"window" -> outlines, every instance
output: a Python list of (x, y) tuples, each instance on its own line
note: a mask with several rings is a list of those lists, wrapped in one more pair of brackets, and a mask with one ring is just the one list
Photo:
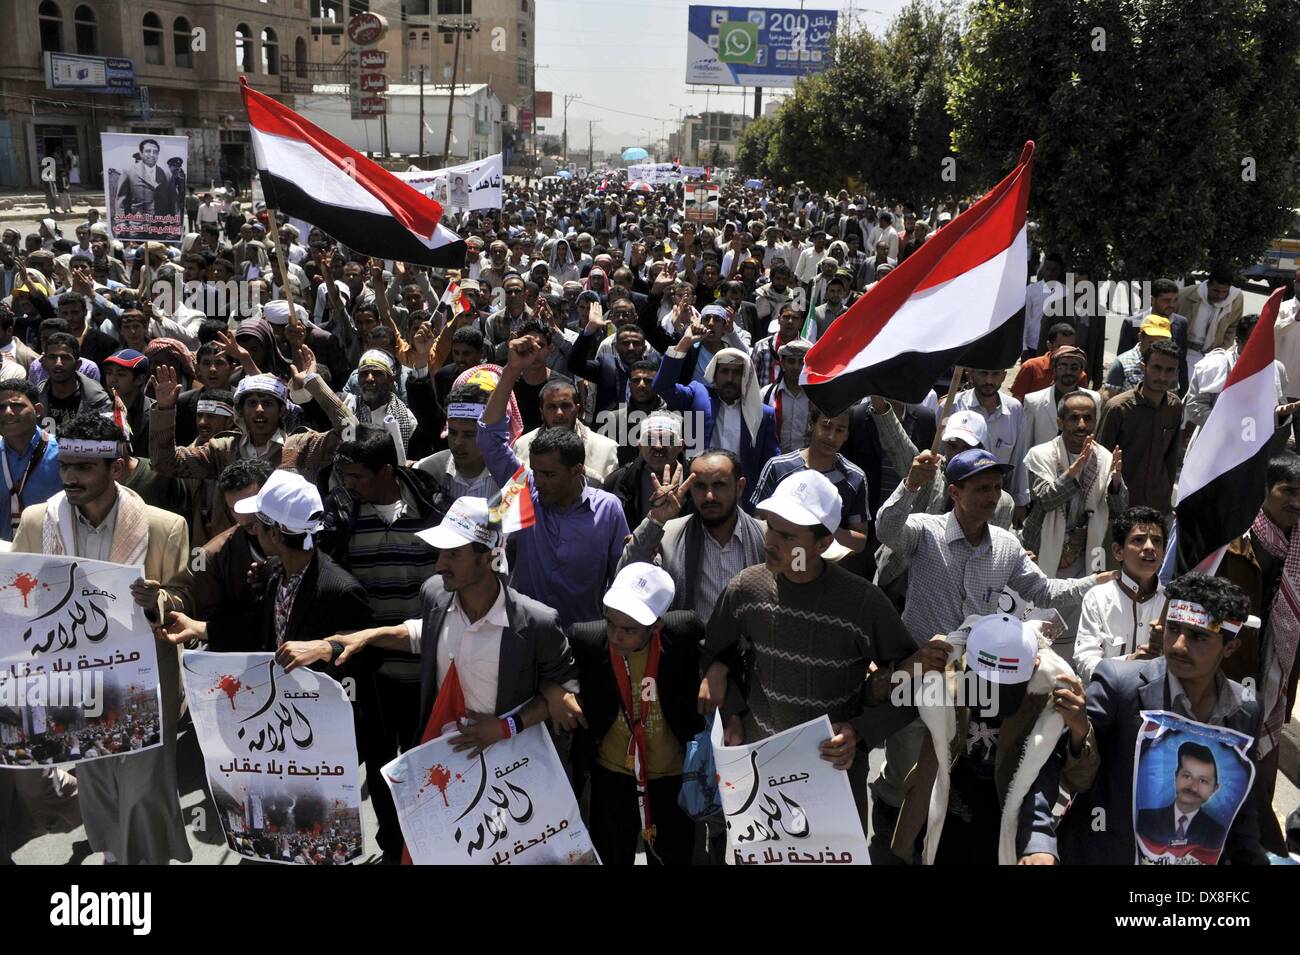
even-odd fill
[(191, 48), (193, 32), (189, 21), (183, 17), (177, 17), (173, 23), (173, 49), (175, 65), (179, 68), (193, 69), (193, 60)]
[(98, 54), (97, 19), (93, 10), (85, 5), (81, 5), (76, 8), (74, 15), (74, 25), (77, 53), (88, 55)]
[(158, 15), (154, 13), (145, 13), (143, 20), (143, 38), (145, 54), (145, 62), (152, 65), (165, 65), (162, 22)]
[(279, 71), (279, 62), (278, 39), (274, 30), (268, 27), (263, 30), (261, 36), (262, 69), (265, 75), (277, 75)]
[(528, 49), (528, 33), (526, 29), (520, 29), (520, 49)]
[(252, 32), (246, 24), (238, 24), (235, 31), (236, 68), (243, 73), (250, 74), (255, 72), (252, 47)]
[(517, 83), (522, 86), (527, 86), (529, 82), (530, 72), (528, 59), (521, 57), (517, 63)]
[(420, 39), (420, 48), (425, 50), (429, 49), (430, 43), (430, 33), (427, 31), (422, 31)]
[(38, 9), (39, 25), (42, 51), (57, 52), (62, 52), (62, 14), (58, 5), (50, 0), (44, 0)]
[(472, 15), (472, 0), (438, 0), (437, 7), (438, 16)]
[(529, 13), (529, 7), (528, 0), (521, 0), (521, 12), (525, 13)]
[(304, 79), (308, 77), (307, 58), (307, 45), (304, 38), (298, 37), (295, 42), (295, 72), (297, 77)]
[(444, 45), (452, 45), (454, 41), (454, 33), (450, 32), (442, 33)]

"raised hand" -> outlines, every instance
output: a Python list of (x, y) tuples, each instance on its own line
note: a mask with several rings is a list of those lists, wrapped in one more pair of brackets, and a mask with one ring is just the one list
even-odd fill
[(426, 321), (420, 323), (413, 332), (411, 338), (411, 345), (416, 356), (415, 367), (424, 367), (428, 364), (430, 355), (435, 343), (435, 336), (430, 323)]
[(670, 465), (665, 465), (662, 480), (651, 471), (652, 490), (650, 518), (661, 525), (678, 516), (682, 509), (686, 494), (696, 478), (693, 472), (683, 482), (682, 478), (682, 465), (680, 461), (672, 471)]
[(303, 344), (297, 350), (297, 363), (291, 366), (292, 373), (291, 388), (297, 390), (305, 389), (306, 379), (317, 371), (317, 363), (314, 353), (307, 345)]
[(159, 410), (175, 410), (177, 398), (181, 390), (176, 369), (169, 366), (160, 364), (152, 376), (152, 381), (155, 400), (155, 407)]

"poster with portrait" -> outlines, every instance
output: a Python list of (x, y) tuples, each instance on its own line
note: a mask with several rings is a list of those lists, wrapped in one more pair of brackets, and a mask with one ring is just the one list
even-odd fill
[(381, 770), (392, 792), (406, 846), (415, 864), (456, 865), (575, 865), (600, 864), (579, 812), (577, 802), (548, 732), (540, 723), (513, 737), (493, 744), (478, 755), (455, 751), (450, 744), (454, 731), (403, 753)]
[(145, 134), (100, 133), (104, 167), (105, 207), (108, 212), (108, 227), (113, 238), (122, 241), (154, 240), (179, 243), (183, 237), (188, 163), (188, 137)]
[(305, 668), (286, 672), (269, 653), (215, 653), (186, 650), (182, 659), (182, 679), (212, 794), (229, 848), (244, 857), (283, 864), (343, 865), (363, 854), (360, 780), (352, 707), (342, 686), (328, 676)]
[(449, 211), (476, 211), (484, 209), (499, 209), (502, 204), (503, 175), (501, 154), (494, 154), (483, 159), (434, 170), (413, 169), (395, 173), (397, 177), (441, 204)]
[(153, 631), (130, 593), (130, 586), (141, 574), (138, 568), (87, 559), (22, 553), (0, 553), (0, 768), (39, 768), (140, 752), (161, 745), (162, 724), (157, 655)]
[(867, 845), (847, 774), (821, 758), (820, 745), (834, 735), (826, 715), (753, 743), (725, 747), (721, 717), (716, 713), (711, 735), (728, 840), (727, 864), (748, 865), (829, 864), (870, 864)]
[(1223, 727), (1207, 725), (1166, 711), (1142, 711), (1143, 726), (1137, 737), (1134, 760), (1133, 820), (1138, 864), (1217, 865), (1229, 831), (1249, 792), (1256, 770), (1247, 754), (1254, 740), (1248, 735)]

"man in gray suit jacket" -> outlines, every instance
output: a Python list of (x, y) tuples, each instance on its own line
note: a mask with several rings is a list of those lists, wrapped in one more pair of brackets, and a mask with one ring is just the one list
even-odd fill
[[(714, 448), (703, 453), (692, 461), (689, 475), (683, 482), (680, 464), (668, 485), (652, 474), (652, 507), (625, 547), (618, 569), (639, 561), (661, 565), (673, 579), (676, 591), (671, 609), (695, 611), (701, 620), (708, 620), (716, 600), (732, 577), (748, 566), (764, 562), (764, 524), (739, 508), (747, 484), (739, 457), (732, 452)], [(692, 499), (695, 512), (686, 517), (677, 517), (688, 492)]]
[(463, 496), (454, 503), (439, 526), (416, 535), (440, 552), (435, 568), (437, 574), (421, 588), (421, 617), (392, 626), (367, 629), (335, 638), (341, 646), (339, 664), (366, 645), (413, 652), (421, 657), (420, 738), (411, 741), (413, 746), (441, 735), (442, 727), (429, 724), (439, 693), (445, 688), (453, 663), (468, 713), (459, 723), (458, 749), (481, 749), (547, 719), (549, 699), (557, 725), (571, 731), (582, 715), (576, 700), (578, 667), (554, 609), (507, 587), (496, 572), (501, 534), (489, 521), (487, 500)]

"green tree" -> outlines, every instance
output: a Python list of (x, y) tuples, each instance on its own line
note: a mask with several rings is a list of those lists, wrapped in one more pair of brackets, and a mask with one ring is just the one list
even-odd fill
[(954, 119), (959, 184), (965, 194), (978, 194), (1011, 169), (1026, 138), (1037, 141), (1031, 214), (1039, 220), (1044, 244), (1061, 250), (1070, 262), (1125, 279), (1176, 275), (1219, 262), (1242, 266), (1253, 260), (1289, 221), (1298, 194), (1291, 167), (1300, 139), (1300, 104), (1291, 93), (1300, 74), (1300, 23), (1293, 0), (1221, 0), (1206, 6), (1163, 0), (979, 0), (951, 86), (949, 110)]
[(775, 122), (771, 117), (763, 116), (751, 122), (743, 131), (737, 144), (736, 163), (739, 172), (746, 178), (762, 178), (767, 176), (767, 153), (775, 128)]

